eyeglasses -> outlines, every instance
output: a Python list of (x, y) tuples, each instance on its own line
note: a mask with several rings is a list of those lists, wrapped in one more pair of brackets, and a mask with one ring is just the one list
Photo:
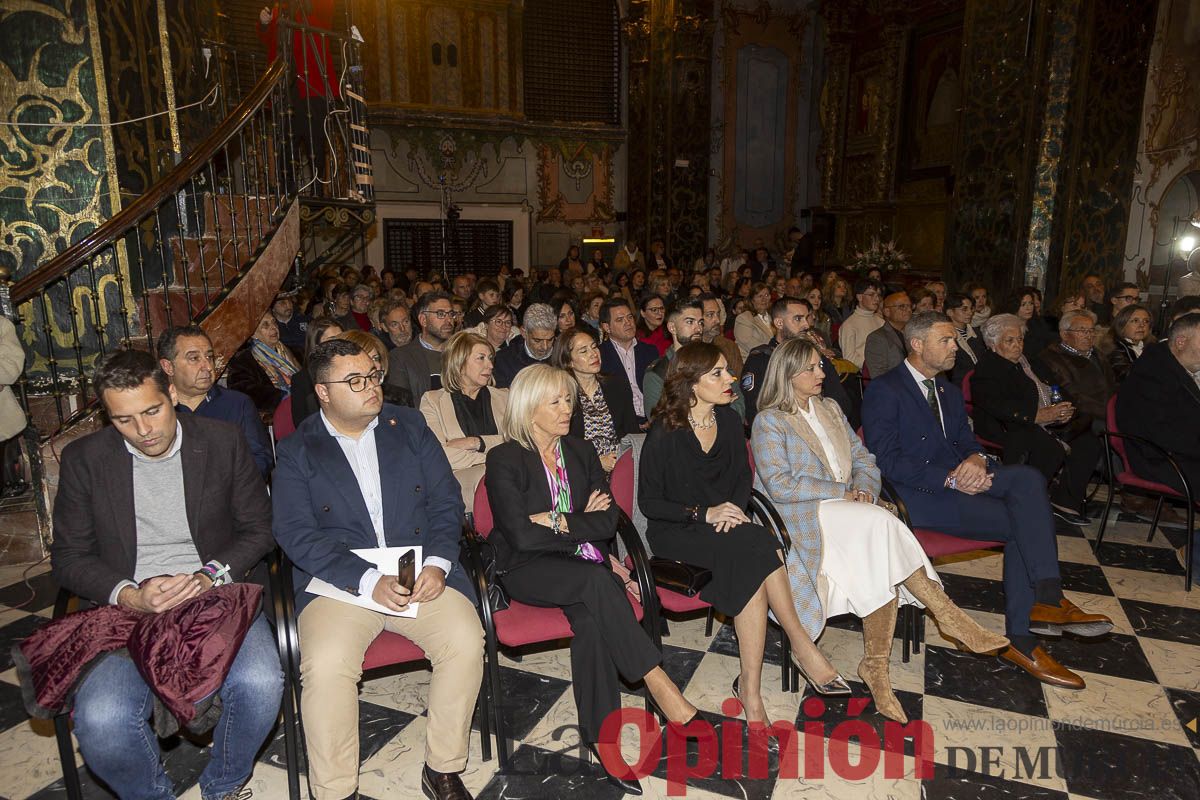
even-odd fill
[(369, 386), (381, 386), (386, 376), (382, 370), (376, 370), (364, 375), (356, 375), (343, 380), (321, 382), (327, 385), (344, 383), (349, 385), (352, 392), (362, 392)]
[(1069, 332), (1071, 332), (1086, 336), (1093, 336), (1097, 334), (1097, 329), (1093, 327), (1094, 328), (1071, 328), (1065, 329)]
[(643, 310), (647, 313), (664, 313), (666, 307), (648, 307)]
[(1140, 295), (1117, 295), (1112, 299), (1127, 302), (1135, 302), (1140, 299)]
[(439, 320), (449, 319), (456, 320), (462, 317), (462, 313), (457, 311), (437, 310), (427, 310), (421, 313), (432, 315)]

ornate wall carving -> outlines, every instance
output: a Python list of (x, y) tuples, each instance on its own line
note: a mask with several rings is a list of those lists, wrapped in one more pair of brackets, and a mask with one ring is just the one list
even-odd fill
[(545, 143), (538, 145), (538, 222), (599, 225), (615, 221), (613, 166), (613, 148), (605, 143), (595, 150), (585, 142), (563, 142), (558, 144)]
[(711, 53), (713, 29), (712, 0), (632, 0), (625, 26), (629, 49), (629, 174), (634, 177), (628, 192), (628, 236), (644, 243), (649, 238), (663, 237), (670, 253), (688, 255), (702, 253), (707, 243)]

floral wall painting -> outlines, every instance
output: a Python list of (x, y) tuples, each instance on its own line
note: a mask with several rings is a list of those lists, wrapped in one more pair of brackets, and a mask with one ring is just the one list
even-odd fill
[(961, 18), (914, 30), (911, 37), (903, 107), (904, 113), (900, 162), (901, 180), (909, 180), (949, 174), (955, 159), (962, 90), (961, 69), (962, 33)]

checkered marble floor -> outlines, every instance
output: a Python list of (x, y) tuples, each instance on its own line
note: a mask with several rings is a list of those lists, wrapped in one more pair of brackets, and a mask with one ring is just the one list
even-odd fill
[[(892, 681), (910, 718), (927, 723), (935, 763), (932, 777), (916, 779), (911, 758), (889, 771), (877, 749), (886, 729), (860, 683), (851, 702), (829, 700), (821, 713), (807, 696), (780, 691), (778, 635), (769, 639), (764, 679), (764, 700), (773, 719), (794, 721), (800, 731), (800, 778), (778, 778), (774, 753), (768, 779), (695, 778), (685, 786), (689, 798), (956, 798), (1200, 799), (1200, 589), (1185, 594), (1181, 569), (1167, 542), (1181, 543), (1183, 533), (1170, 529), (1146, 543), (1147, 525), (1125, 514), (1110, 527), (1099, 553), (1093, 551), (1096, 523), (1082, 530), (1061, 525), (1058, 536), (1064, 590), (1078, 605), (1112, 616), (1116, 630), (1098, 641), (1047, 640), (1046, 649), (1085, 678), (1088, 688), (1078, 693), (1047, 687), (996, 658), (977, 657), (954, 650), (929, 622), (922, 651), (901, 664), (898, 640), (893, 652)], [(464, 783), (481, 798), (617, 797), (579, 751), (567, 649), (546, 649), (503, 660), (503, 688), (513, 706), (504, 712), (518, 744), (509, 774), (498, 774), (496, 761), (482, 762), (476, 734)], [(65, 798), (51, 725), (26, 718), (9, 649), (49, 616), (55, 589), (44, 565), (27, 571), (20, 567), (0, 568), (0, 798)], [(425, 728), (424, 705), (430, 674), (418, 669), (369, 681), (363, 687), (361, 710), (361, 795), (375, 799), (418, 796)], [(665, 668), (698, 707), (717, 716), (739, 666), (732, 626), (719, 626), (706, 637), (703, 619), (672, 621), (665, 643)], [(950, 595), (985, 626), (1002, 632), (1001, 554), (978, 552), (937, 565)], [(203, 746), (177, 740), (167, 743), (164, 761), (182, 799), (199, 800), (197, 778), (208, 757)], [(857, 619), (834, 619), (819, 643), (844, 676), (853, 677), (863, 648)], [(282, 739), (277, 735), (264, 750), (250, 784), (256, 798), (287, 798)], [(670, 797), (664, 768), (642, 781), (646, 797)], [(850, 719), (867, 722), (849, 742), (835, 730)], [(84, 770), (85, 797), (111, 797)], [(630, 691), (625, 706), (642, 707), (641, 697)], [(867, 764), (853, 779), (846, 767)], [(625, 741), (628, 757), (636, 752), (630, 735)], [(732, 729), (722, 726), (722, 739), (732, 738)]]

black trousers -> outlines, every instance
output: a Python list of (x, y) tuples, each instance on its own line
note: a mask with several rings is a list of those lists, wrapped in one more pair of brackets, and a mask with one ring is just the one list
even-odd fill
[(1101, 455), (1102, 445), (1099, 438), (1086, 429), (1067, 441), (1072, 451), (1067, 452), (1055, 436), (1039, 427), (1008, 430), (1000, 443), (1004, 446), (1004, 464), (1011, 465), (1025, 463), (1039, 471), (1048, 483), (1051, 502), (1065, 508), (1082, 512), (1088, 484)]
[(661, 654), (637, 620), (620, 580), (607, 566), (560, 555), (540, 556), (505, 573), (501, 581), (511, 598), (530, 605), (561, 608), (569, 620), (574, 636), (571, 643), (572, 684), (583, 741), (596, 743), (605, 718), (620, 707), (620, 677), (631, 683), (637, 682), (661, 662)]

